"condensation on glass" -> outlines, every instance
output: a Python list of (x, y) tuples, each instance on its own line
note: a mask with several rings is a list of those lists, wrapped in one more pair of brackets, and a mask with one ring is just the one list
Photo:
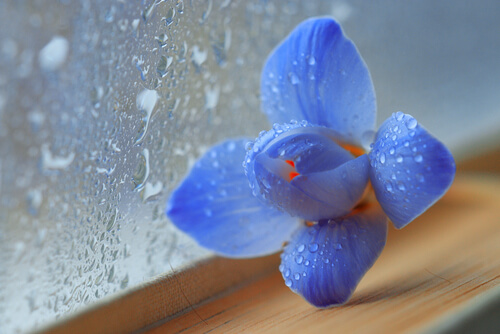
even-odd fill
[[(457, 124), (473, 128), (478, 121), (498, 127), (499, 121), (491, 106), (499, 106), (498, 99), (492, 87), (498, 87), (499, 67), (486, 66), (498, 61), (498, 26), (495, 11), (480, 7), (466, 8), (463, 1), (437, 5), (429, 0), (407, 7), (386, 1), (368, 5), (363, 1), (292, 1), (234, 0), (52, 1), (46, 0), (28, 1), (2, 0), (0, 7), (0, 332), (26, 331), (46, 325), (106, 296), (210, 255), (172, 227), (164, 214), (166, 199), (198, 156), (212, 144), (227, 137), (254, 136), (269, 126), (259, 107), (259, 82), (262, 65), (271, 49), (305, 18), (316, 15), (333, 15), (344, 24), (347, 34), (353, 38), (370, 67), (379, 99), (379, 120), (400, 109), (411, 114), (453, 149), (460, 146)], [(461, 52), (475, 53), (480, 71), (490, 76), (477, 77), (477, 68), (469, 66), (465, 56), (446, 59), (449, 42), (437, 27), (447, 27), (453, 46), (462, 46)], [(472, 18), (482, 33), (474, 41), (474, 48), (464, 47), (462, 23)], [(441, 15), (430, 17), (425, 13), (439, 5)], [(474, 112), (475, 118), (466, 117), (478, 100), (484, 102)], [(488, 33), (492, 52), (479, 40)], [(466, 83), (449, 78), (453, 74), (473, 81)], [(485, 12), (483, 16), (473, 15), (476, 8)], [(454, 112), (454, 120), (443, 123)]]

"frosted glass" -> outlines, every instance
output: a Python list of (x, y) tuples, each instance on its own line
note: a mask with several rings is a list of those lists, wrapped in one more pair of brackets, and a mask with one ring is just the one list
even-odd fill
[(1, 0), (0, 10), (0, 332), (28, 331), (46, 325), (106, 296), (136, 285), (154, 276), (210, 255), (174, 228), (164, 215), (165, 201), (198, 156), (212, 144), (225, 138), (245, 135), (253, 136), (270, 127), (260, 110), (259, 81), (262, 65), (270, 50), (302, 20), (313, 15), (333, 15), (342, 22), (346, 32), (356, 43), (371, 70), (378, 98), (379, 123), (394, 111), (401, 110), (413, 114), (421, 123), (458, 153), (480, 134), (498, 132), (500, 121), (500, 99), (496, 91), (499, 86), (500, 28), (496, 18), (500, 5), (497, 1), (425, 1), (406, 3), (387, 1), (233, 1), (229, 0), (125, 1), (49, 0), (27, 1)]

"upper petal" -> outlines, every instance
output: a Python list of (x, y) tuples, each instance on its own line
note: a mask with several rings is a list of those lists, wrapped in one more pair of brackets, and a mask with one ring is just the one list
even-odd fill
[(399, 112), (394, 114), (383, 123), (378, 132), (372, 150), (369, 155), (371, 167), (370, 172), (370, 177), (377, 199), (385, 212), (397, 228), (402, 228), (422, 213), (442, 196), (450, 186), (454, 178), (456, 168), (454, 160), (450, 152), (443, 144), (433, 137), (411, 116)]
[(385, 245), (387, 234), (387, 219), (378, 205), (372, 204), (344, 218), (320, 222), (313, 226), (304, 226), (296, 232), (282, 254), (282, 261), (280, 269), (286, 284), (293, 291), (299, 294), (316, 307), (327, 307), (344, 304), (351, 296), (360, 280), (377, 259)]
[(304, 122), (281, 125), (275, 124), (272, 130), (262, 133), (250, 147), (245, 160), (245, 170), (255, 195), (279, 209), (306, 220), (315, 221), (328, 218), (337, 217), (347, 214), (360, 198), (368, 181), (368, 168), (367, 157), (353, 160), (353, 156), (337, 144), (331, 136), (334, 131), (324, 127), (313, 126)]
[(301, 23), (271, 54), (265, 64), (261, 79), (262, 108), (272, 123), (284, 123), (293, 119), (306, 120), (313, 124), (326, 126), (336, 131), (340, 140), (354, 144), (363, 144), (363, 135), (374, 130), (376, 115), (376, 106), (375, 95), (369, 71), (353, 43), (344, 36), (338, 23), (329, 18), (314, 18)]
[(270, 254), (280, 250), (284, 242), (288, 240), (293, 231), (299, 226), (299, 220), (291, 217), (263, 203), (252, 195), (248, 182), (241, 164), (245, 155), (245, 145), (248, 139), (228, 140), (212, 148), (196, 163), (184, 181), (173, 193), (167, 205), (166, 214), (177, 227), (191, 236), (201, 245), (219, 254), (230, 257), (252, 257)]

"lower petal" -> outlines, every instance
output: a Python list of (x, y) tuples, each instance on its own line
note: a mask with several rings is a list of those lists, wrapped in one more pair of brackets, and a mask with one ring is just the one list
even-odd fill
[(329, 307), (343, 304), (348, 301), (362, 277), (373, 264), (380, 254), (385, 244), (387, 236), (387, 219), (380, 207), (376, 204), (370, 204), (343, 218), (321, 221), (317, 224), (312, 226), (303, 226), (293, 235), (291, 240), (284, 250), (280, 267), (286, 285), (316, 307)]
[(252, 194), (242, 166), (247, 139), (240, 139), (227, 141), (210, 149), (195, 165), (181, 185), (174, 191), (167, 205), (166, 214), (177, 227), (192, 237), (202, 246), (224, 256), (239, 258), (261, 256), (277, 252), (281, 249), (283, 244), (299, 226), (299, 220), (277, 210), (263, 203)]
[(394, 114), (385, 121), (378, 131), (373, 148), (369, 155), (370, 161), (370, 177), (377, 199), (397, 229), (405, 226), (422, 213), (446, 193), (454, 178), (456, 168), (454, 160), (450, 152), (443, 144), (433, 137), (411, 116), (399, 112)]

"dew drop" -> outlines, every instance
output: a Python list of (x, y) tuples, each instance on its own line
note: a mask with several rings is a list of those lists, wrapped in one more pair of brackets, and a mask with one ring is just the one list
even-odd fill
[(401, 191), (405, 191), (406, 189), (405, 185), (403, 184), (405, 183), (400, 182), (399, 181), (397, 185), (399, 190)]
[(295, 257), (295, 262), (298, 264), (302, 264), (304, 260), (304, 257), (300, 255)]
[(290, 269), (287, 269), (285, 272), (284, 276), (286, 277), (284, 278), (288, 278), (289, 277), (291, 273)]
[(315, 65), (316, 61), (314, 56), (310, 56), (308, 61), (309, 65)]
[(285, 281), (285, 285), (288, 287), (291, 287), (292, 285), (292, 281), (290, 279), (286, 279)]
[(407, 124), (407, 128), (411, 130), (412, 129), (414, 129), (417, 125), (418, 123), (415, 118), (411, 117), (412, 118), (408, 119)]
[(418, 163), (420, 163), (424, 160), (423, 159), (422, 155), (418, 154), (414, 156), (414, 161)]
[(340, 243), (336, 243), (335, 242), (334, 247), (336, 250), (341, 250), (342, 249), (342, 245)]
[(304, 244), (300, 244), (297, 249), (298, 252), (301, 253), (305, 250), (305, 246)]
[(393, 190), (392, 186), (390, 182), (387, 182), (385, 185), (385, 187), (388, 192), (392, 192)]
[(288, 78), (289, 82), (293, 85), (296, 85), (300, 83), (300, 81), (298, 77), (295, 73), (291, 72), (288, 74)]
[(418, 173), (419, 174), (415, 174), (417, 175), (415, 176), (418, 182), (424, 182), (425, 180), (424, 176), (422, 174)]
[(396, 111), (395, 117), (397, 121), (401, 121), (403, 119), (404, 115), (404, 113), (400, 111), (398, 111), (397, 113)]
[(381, 153), (380, 157), (379, 158), (380, 163), (383, 164), (385, 163), (386, 159), (385, 153)]
[(295, 273), (294, 275), (294, 279), (297, 280), (299, 280), (301, 276), (300, 275), (299, 273)]
[(397, 155), (396, 160), (398, 163), (402, 163), (403, 161), (403, 157), (401, 155)]
[(389, 152), (392, 156), (395, 152), (395, 150), (392, 146), (389, 151)]
[(316, 252), (319, 248), (319, 245), (317, 243), (313, 243), (308, 246), (310, 247), (308, 247), (310, 252), (312, 253)]

